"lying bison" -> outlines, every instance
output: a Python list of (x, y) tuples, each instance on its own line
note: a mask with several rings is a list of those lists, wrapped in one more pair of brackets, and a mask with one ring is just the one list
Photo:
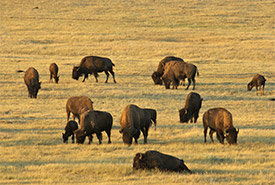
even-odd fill
[(72, 137), (72, 143), (74, 143), (74, 131), (78, 129), (78, 125), (77, 122), (70, 120), (72, 121), (69, 121), (66, 125), (65, 129), (65, 133), (62, 133), (63, 143), (68, 143), (68, 139), (71, 135)]
[[(37, 70), (35, 68), (31, 67), (25, 72), (24, 79), (24, 81), (27, 87), (28, 91), (28, 96), (31, 98), (37, 98), (37, 96), (38, 92), (41, 87), (41, 83), (43, 82), (39, 82), (39, 74)], [(19, 70), (16, 72), (23, 72), (25, 71)]]
[(50, 75), (50, 81), (52, 81), (53, 77), (55, 79), (55, 83), (58, 83), (59, 80), (58, 71), (59, 70), (57, 64), (56, 63), (52, 63), (52, 65), (51, 63), (49, 67)]
[(256, 96), (258, 93), (258, 87), (260, 87), (260, 94), (263, 95), (264, 95), (264, 90), (266, 79), (264, 78), (265, 77), (259, 74), (256, 74), (253, 78), (251, 82), (249, 82), (247, 86), (248, 90), (248, 92), (249, 90), (250, 92), (255, 85), (256, 91)]
[(240, 129), (236, 130), (236, 129), (233, 125), (232, 114), (227, 110), (223, 108), (212, 108), (214, 109), (210, 109), (203, 114), (204, 137), (204, 141), (206, 144), (206, 138), (208, 126), (210, 128), (210, 132), (209, 133), (212, 143), (214, 143), (213, 137), (213, 133), (217, 131), (217, 138), (222, 145), (224, 142), (224, 138), (226, 138), (227, 142), (230, 144), (237, 144), (237, 138), (239, 130)]
[(133, 139), (134, 137), (136, 145), (138, 143), (137, 141), (140, 135), (140, 130), (141, 130), (144, 136), (144, 143), (148, 143), (147, 142), (148, 131), (152, 120), (154, 123), (155, 118), (148, 109), (142, 109), (135, 105), (131, 104), (125, 107), (120, 118), (120, 123), (121, 127), (120, 132), (123, 136), (123, 142), (126, 144), (131, 145), (132, 143), (132, 137)]
[(93, 101), (89, 98), (85, 96), (76, 96), (72, 97), (67, 100), (66, 107), (67, 117), (67, 121), (69, 121), (71, 111), (73, 115), (72, 117), (74, 121), (76, 116), (80, 121), (80, 118), (81, 112), (83, 108), (87, 108), (89, 110), (93, 110)]
[(148, 151), (143, 154), (144, 153), (137, 153), (133, 160), (133, 168), (136, 169), (158, 169), (162, 171), (166, 171), (183, 172), (185, 171), (189, 173), (192, 173), (190, 169), (185, 165), (183, 160), (170, 155), (164, 154), (157, 151)]
[(158, 71), (153, 72), (152, 76), (151, 76), (156, 86), (157, 85), (162, 85), (162, 81), (161, 78), (164, 73), (164, 66), (171, 61), (177, 61), (184, 62), (182, 58), (180, 58), (172, 56), (168, 56), (164, 58), (159, 62), (159, 64), (157, 70)]
[(83, 144), (87, 135), (89, 138), (89, 145), (92, 141), (92, 137), (93, 138), (92, 134), (96, 133), (96, 135), (98, 139), (100, 145), (102, 142), (102, 136), (101, 131), (105, 131), (108, 137), (108, 143), (111, 143), (111, 131), (113, 122), (113, 118), (111, 114), (107, 112), (99, 111), (89, 110), (81, 114), (80, 121), (80, 128), (74, 132), (76, 135), (76, 139), (77, 143)]
[(201, 107), (202, 101), (203, 100), (198, 93), (191, 92), (187, 95), (185, 103), (185, 107), (179, 110), (179, 115), (181, 124), (182, 123), (188, 123), (189, 120), (191, 120), (191, 124), (193, 122), (193, 118), (194, 118), (194, 122), (195, 124), (199, 116), (199, 111)]
[(78, 80), (80, 76), (82, 76), (83, 73), (84, 75), (83, 83), (87, 77), (88, 79), (88, 74), (93, 74), (96, 80), (97, 83), (98, 81), (98, 79), (97, 78), (99, 73), (104, 71), (107, 77), (105, 83), (108, 83), (109, 73), (107, 72), (110, 72), (112, 74), (114, 83), (116, 83), (114, 71), (113, 73), (113, 66), (115, 66), (109, 58), (105, 58), (96, 56), (85, 56), (81, 61), (79, 66), (75, 66), (73, 67), (72, 76), (73, 79)]
[(195, 90), (195, 77), (196, 73), (199, 77), (199, 73), (197, 68), (195, 65), (188, 63), (176, 61), (172, 61), (165, 65), (164, 69), (164, 73), (162, 77), (162, 79), (165, 85), (166, 90), (167, 89), (171, 88), (170, 87), (171, 82), (173, 85), (173, 89), (175, 88), (177, 89), (178, 84), (179, 86), (179, 81), (182, 80), (183, 80), (183, 82), (186, 77), (188, 80), (188, 85), (186, 88), (187, 91), (192, 81), (193, 83), (193, 90)]

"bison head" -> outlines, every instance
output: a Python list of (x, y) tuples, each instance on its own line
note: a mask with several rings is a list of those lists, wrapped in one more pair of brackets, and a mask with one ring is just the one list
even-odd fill
[(72, 72), (72, 78), (76, 80), (78, 80), (81, 75), (80, 68), (79, 66), (74, 66)]
[(153, 76), (151, 76), (156, 86), (157, 85), (162, 85), (162, 81), (160, 77), (161, 77), (161, 74), (156, 71), (151, 75)]
[(225, 137), (227, 141), (230, 145), (233, 144), (237, 144), (237, 137), (239, 132), (239, 128), (237, 131), (236, 128), (233, 128), (231, 129), (226, 130), (226, 134)]
[(253, 87), (253, 83), (251, 82), (249, 83), (248, 83), (247, 87), (248, 91), (251, 91)]
[(123, 134), (122, 138), (124, 143), (130, 145), (132, 144), (132, 138), (131, 134), (127, 133), (123, 133)]
[(180, 122), (183, 123), (187, 123), (189, 121), (188, 116), (188, 110), (184, 108), (183, 108), (179, 110), (179, 114)]
[(141, 153), (137, 153), (133, 160), (133, 168), (136, 169), (145, 169), (146, 167), (146, 162), (144, 161), (144, 157), (145, 155)]
[(58, 83), (59, 81), (59, 79), (60, 75), (55, 77), (55, 82)]
[(76, 136), (76, 142), (79, 144), (83, 144), (85, 140), (86, 134), (85, 136), (84, 130), (80, 129), (76, 130), (75, 129), (74, 133)]
[(66, 143), (67, 145), (68, 141), (68, 136), (66, 134), (62, 133), (63, 143)]

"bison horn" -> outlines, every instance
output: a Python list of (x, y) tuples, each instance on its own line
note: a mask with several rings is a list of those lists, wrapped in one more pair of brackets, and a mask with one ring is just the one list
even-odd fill
[(239, 133), (239, 128), (237, 128), (237, 133)]
[(141, 161), (143, 157), (142, 153), (138, 153), (138, 157)]

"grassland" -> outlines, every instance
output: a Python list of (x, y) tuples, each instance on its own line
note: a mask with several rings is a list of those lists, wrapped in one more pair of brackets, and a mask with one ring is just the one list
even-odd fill
[[(215, 1), (142, 0), (137, 2), (122, 0), (100, 1), (76, 0), (60, 1), (0, 0), (0, 82), (1, 86), (0, 97), (0, 184), (221, 184), (275, 184), (275, 144), (275, 110), (274, 101), (269, 101), (275, 95), (274, 16), (274, 2), (257, 0), (231, 1)], [(65, 103), (68, 98), (77, 95), (86, 95), (94, 101), (94, 109), (110, 112), (113, 116), (112, 144), (107, 144), (107, 135), (103, 132), (103, 144), (98, 146), (96, 138), (92, 145), (63, 144), (61, 138), (66, 122)], [(196, 90), (204, 99), (197, 124), (179, 124), (178, 110), (184, 106), (186, 96), (191, 90), (185, 91), (183, 86), (176, 90), (165, 90), (163, 86), (154, 86), (150, 76), (157, 67), (159, 60), (168, 55), (175, 55), (196, 65), (200, 71)], [(128, 147), (123, 144), (119, 131), (119, 118), (124, 107), (131, 102), (139, 106), (155, 108), (158, 113), (157, 131), (149, 130), (148, 144), (144, 145), (142, 135), (138, 144)], [(234, 124), (240, 131), (237, 146), (203, 143), (202, 114), (211, 107), (226, 107), (233, 114)], [(135, 153), (156, 150), (184, 159), (186, 164), (195, 174), (162, 173), (156, 170), (150, 171), (132, 171), (132, 160)], [(111, 58), (115, 65), (114, 69), (118, 84), (113, 84), (111, 77), (105, 85), (105, 74), (100, 74), (98, 84), (92, 76), (84, 83), (71, 79), (72, 66), (78, 64), (85, 55), (97, 55)], [(23, 74), (15, 73), (17, 69), (26, 70), (31, 65), (39, 71), (42, 87), (37, 99), (29, 99), (23, 79)], [(255, 96), (255, 89), (248, 93), (246, 86), (256, 72), (264, 75), (267, 80), (264, 96)], [(59, 84), (49, 83), (49, 64), (55, 61), (59, 66), (61, 75)]]

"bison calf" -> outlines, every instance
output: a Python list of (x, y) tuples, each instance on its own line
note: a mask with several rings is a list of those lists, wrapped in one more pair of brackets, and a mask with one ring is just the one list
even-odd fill
[(72, 97), (67, 100), (66, 107), (67, 117), (67, 121), (69, 121), (71, 111), (73, 115), (73, 119), (74, 121), (76, 116), (80, 121), (80, 117), (82, 109), (86, 109), (87, 108), (89, 110), (93, 110), (93, 101), (89, 98), (85, 96), (76, 96)]
[(251, 82), (249, 82), (247, 86), (248, 90), (248, 92), (249, 90), (250, 92), (255, 85), (256, 91), (256, 96), (258, 93), (258, 87), (260, 87), (260, 94), (263, 95), (264, 95), (264, 90), (266, 79), (264, 78), (265, 77), (259, 74), (256, 74), (253, 78)]
[(53, 77), (55, 79), (55, 83), (58, 83), (59, 81), (58, 71), (58, 67), (56, 63), (52, 63), (52, 65), (51, 63), (49, 68), (50, 74), (50, 80), (51, 82)]
[[(38, 92), (41, 87), (41, 83), (43, 82), (39, 82), (39, 74), (37, 70), (35, 68), (31, 67), (25, 72), (24, 79), (24, 81), (27, 87), (28, 91), (28, 96), (31, 98), (37, 98), (37, 96)], [(23, 72), (25, 71), (19, 70), (16, 72)]]
[(195, 124), (199, 116), (199, 111), (201, 107), (202, 101), (203, 100), (198, 93), (196, 93), (192, 92), (187, 95), (185, 103), (185, 107), (179, 110), (179, 115), (181, 124), (182, 123), (188, 123), (189, 120), (191, 120), (191, 124), (193, 122), (193, 118), (194, 118), (194, 122)]
[(74, 131), (78, 129), (78, 125), (77, 122), (70, 120), (72, 121), (69, 121), (66, 125), (65, 129), (65, 133), (62, 133), (63, 143), (68, 143), (68, 139), (71, 135), (72, 137), (72, 143), (74, 143)]
[(209, 133), (212, 143), (214, 143), (213, 137), (213, 133), (217, 131), (217, 138), (222, 145), (224, 142), (224, 138), (226, 138), (227, 142), (230, 144), (237, 144), (237, 138), (239, 130), (238, 128), (238, 130), (233, 126), (233, 122), (232, 115), (229, 111), (223, 108), (212, 108), (214, 109), (210, 109), (203, 114), (203, 118), (204, 136), (204, 141), (206, 144), (206, 138), (208, 126), (210, 128), (210, 132)]
[(192, 173), (190, 169), (185, 165), (183, 160), (170, 155), (164, 154), (157, 151), (148, 151), (143, 154), (144, 153), (137, 153), (133, 160), (133, 168), (136, 169), (158, 169), (162, 171), (168, 171), (181, 172), (185, 171), (189, 173)]

